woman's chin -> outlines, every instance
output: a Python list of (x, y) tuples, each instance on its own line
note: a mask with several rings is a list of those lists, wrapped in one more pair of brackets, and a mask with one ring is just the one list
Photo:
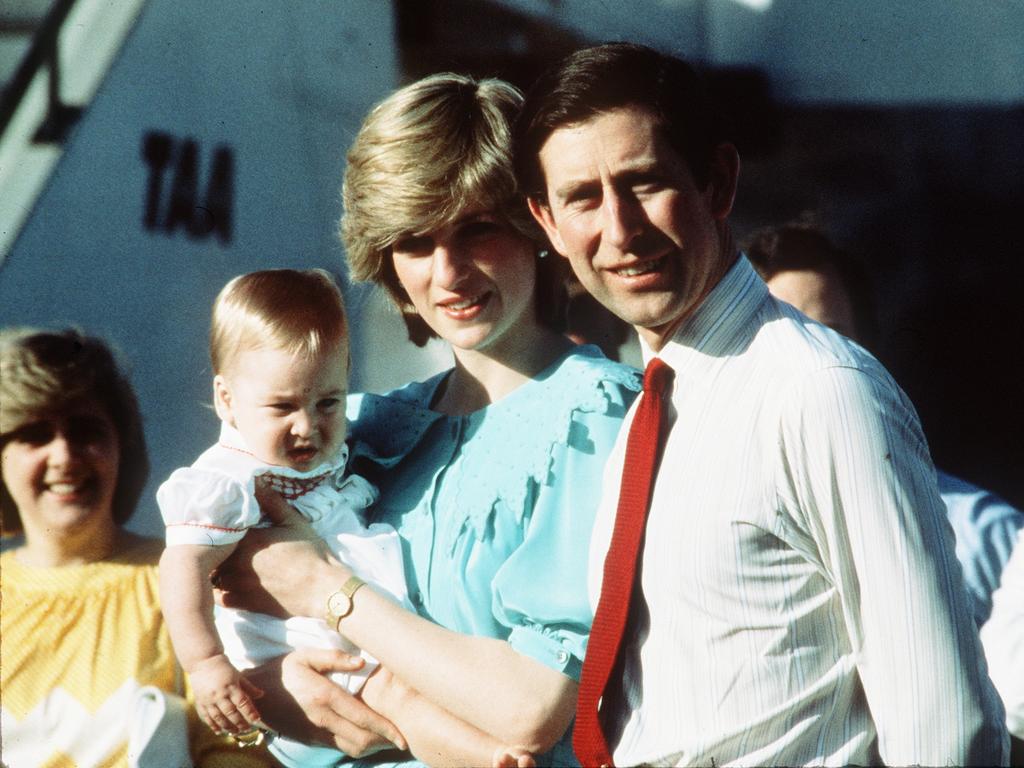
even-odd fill
[(98, 498), (97, 494), (83, 492), (72, 496), (47, 493), (41, 501), (39, 514), (47, 530), (62, 531), (71, 531), (90, 526), (106, 520), (114, 521), (110, 503)]
[(435, 329), (439, 336), (456, 350), (475, 351), (485, 348), (492, 340), (494, 330), (490, 323), (485, 324), (468, 324), (462, 327), (453, 327), (449, 324), (440, 329)]

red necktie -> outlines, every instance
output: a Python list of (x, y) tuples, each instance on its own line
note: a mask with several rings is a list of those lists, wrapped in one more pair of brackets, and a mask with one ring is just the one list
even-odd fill
[(643, 539), (650, 498), (661, 450), (666, 411), (664, 397), (674, 377), (674, 371), (659, 358), (652, 358), (645, 371), (642, 396), (633, 419), (626, 446), (618, 507), (610, 545), (605, 559), (602, 589), (589, 640), (580, 682), (573, 745), (575, 753), (583, 766), (612, 766), (612, 757), (598, 718), (598, 707), (620, 648), (629, 608), (640, 545)]

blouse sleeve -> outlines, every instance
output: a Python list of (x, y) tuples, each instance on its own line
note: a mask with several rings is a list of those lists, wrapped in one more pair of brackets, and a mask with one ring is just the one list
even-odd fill
[(990, 676), (1005, 704), (1007, 729), (1018, 739), (1024, 739), (1024, 534), (1021, 534), (1009, 562), (1003, 571), (1001, 585), (993, 596), (993, 609), (991, 617), (981, 630), (981, 637), (989, 667)]
[(157, 490), (157, 500), (166, 528), (166, 542), (168, 546), (183, 544), (222, 545), (237, 542), (244, 536), (246, 530), (260, 522), (260, 510), (251, 491), (240, 482), (222, 473), (194, 467), (177, 469)]
[(600, 497), (605, 463), (619, 432), (626, 410), (637, 394), (629, 385), (602, 383), (604, 407), (598, 410), (574, 410), (565, 439), (553, 444), (547, 479), (533, 483), (534, 504), (527, 520), (524, 540), (499, 569), (493, 583), (493, 608), (496, 619), (512, 630), (508, 642), (519, 652), (578, 681), (593, 617), (587, 590), (589, 541)]

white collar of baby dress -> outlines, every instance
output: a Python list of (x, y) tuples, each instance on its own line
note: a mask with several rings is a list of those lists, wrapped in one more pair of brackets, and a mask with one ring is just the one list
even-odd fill
[(348, 461), (348, 446), (343, 442), (336, 454), (330, 459), (307, 471), (300, 471), (287, 467), (269, 464), (261, 461), (249, 450), (241, 434), (234, 427), (222, 422), (220, 437), (218, 443), (223, 448), (244, 453), (266, 470), (254, 472), (254, 476), (266, 478), (272, 488), (288, 500), (293, 500), (309, 493), (331, 478), (342, 473)]

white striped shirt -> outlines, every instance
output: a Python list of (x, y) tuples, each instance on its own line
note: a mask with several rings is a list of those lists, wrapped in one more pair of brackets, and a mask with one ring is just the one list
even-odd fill
[[(1008, 758), (1002, 708), (988, 678), (928, 450), (913, 407), (882, 366), (861, 348), (772, 297), (743, 256), (659, 354), (676, 371), (668, 437), (650, 508), (640, 574), (644, 602), (627, 627), (625, 697), (610, 701), (615, 764), (694, 765), (996, 764)], [(595, 606), (615, 511), (629, 417), (610, 460), (591, 553), (591, 599)]]

